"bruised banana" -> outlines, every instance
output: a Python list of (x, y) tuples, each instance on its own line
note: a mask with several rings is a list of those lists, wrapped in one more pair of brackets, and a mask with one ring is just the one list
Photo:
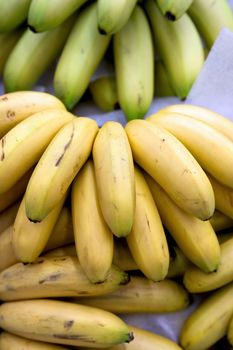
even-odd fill
[(89, 86), (89, 90), (92, 96), (93, 100), (98, 108), (105, 112), (109, 112), (119, 108), (118, 96), (117, 93), (116, 80), (115, 76), (104, 76), (96, 79), (90, 82)]
[(28, 219), (34, 222), (38, 222), (42, 221), (63, 197), (78, 172), (87, 160), (91, 153), (93, 143), (98, 130), (98, 126), (95, 120), (84, 117), (77, 117), (62, 127), (53, 138), (39, 160), (30, 178), (25, 195), (25, 208)]
[(12, 0), (4, 1), (6, 0), (1, 0), (0, 3), (1, 12), (0, 13), (0, 32), (9, 32), (17, 28), (26, 20), (31, 0), (21, 0), (20, 2), (17, 0)]
[(184, 15), (191, 5), (193, 1), (194, 0), (156, 0), (158, 6), (163, 15), (168, 19), (172, 21), (175, 21), (182, 17)]
[(193, 156), (180, 141), (164, 128), (145, 120), (133, 120), (126, 124), (125, 129), (128, 136), (134, 160), (149, 174), (153, 177), (168, 194), (177, 205), (185, 211), (202, 220), (208, 220), (213, 214), (215, 207), (214, 193), (209, 180), (206, 174)]
[(68, 257), (70, 256), (58, 257), (44, 256), (35, 260), (33, 263), (29, 264), (18, 263), (6, 269), (0, 273), (0, 299), (6, 301), (42, 298), (55, 298), (62, 297), (95, 296), (103, 295), (114, 291), (119, 288), (120, 285), (128, 283), (128, 274), (112, 264), (102, 283), (91, 283), (82, 268), (77, 257)]
[(38, 161), (48, 144), (61, 127), (75, 118), (74, 115), (62, 109), (49, 109), (34, 114), (22, 121), (5, 134), (0, 141), (0, 151), (1, 155), (0, 162), (0, 194), (1, 194), (7, 191)]
[(151, 193), (142, 173), (139, 169), (135, 167), (136, 202), (136, 206), (133, 224), (131, 232), (126, 238), (129, 249), (133, 257), (139, 268), (147, 278), (153, 281), (160, 281), (164, 279), (168, 273), (169, 263), (169, 252), (166, 238), (161, 219)]
[(113, 292), (97, 297), (82, 297), (72, 298), (72, 301), (78, 303), (104, 309), (117, 314), (124, 313), (130, 314), (135, 313), (164, 313), (178, 311), (186, 308), (189, 303), (189, 297), (187, 292), (181, 285), (174, 281), (168, 279), (158, 282), (154, 282), (144, 277), (135, 276), (131, 275), (128, 283), (119, 287), (118, 289)]
[(212, 226), (215, 231), (216, 232), (232, 227), (233, 227), (233, 219), (230, 218), (224, 214), (217, 210), (216, 209), (211, 219), (210, 218), (210, 222)]
[(186, 213), (177, 206), (169, 197), (166, 193), (152, 178), (145, 174), (149, 186), (163, 223), (163, 224), (168, 230), (179, 247), (188, 259), (202, 270), (208, 272), (214, 271), (218, 268), (220, 261), (220, 246), (216, 235), (209, 221), (203, 221), (191, 215)]
[(182, 348), (186, 350), (204, 350), (216, 343), (219, 340), (226, 335), (228, 325), (233, 313), (233, 282), (221, 288), (207, 296), (188, 317), (184, 322), (179, 337), (179, 342)]
[(135, 208), (135, 190), (134, 167), (132, 154), (128, 139), (124, 129), (120, 123), (113, 121), (108, 121), (102, 126), (97, 135), (94, 143), (92, 152), (96, 179), (97, 193), (101, 210), (104, 218), (112, 232), (118, 237), (126, 236), (130, 233), (133, 223)]
[(96, 308), (65, 301), (42, 299), (30, 300), (15, 301), (3, 303), (0, 307), (0, 327), (4, 330), (29, 339), (33, 339), (58, 344), (64, 344), (78, 346), (86, 346), (95, 345), (95, 347), (106, 347), (121, 343), (133, 341), (133, 334), (125, 322), (117, 316), (107, 311)]
[(159, 116), (155, 114), (148, 117), (147, 121), (163, 128), (164, 128), (176, 137), (189, 150), (199, 163), (201, 167), (221, 183), (232, 188), (233, 190), (233, 168), (228, 166), (233, 162), (233, 142), (219, 131), (203, 122), (188, 116), (177, 113), (169, 113), (167, 114), (162, 114)]
[(71, 196), (72, 218), (77, 255), (81, 265), (87, 276), (92, 283), (103, 282), (107, 276), (113, 260), (113, 234), (104, 220), (100, 207), (96, 185), (93, 161), (89, 159), (77, 175), (72, 183)]
[(18, 92), (7, 93), (0, 96), (0, 137), (3, 137), (6, 133), (20, 122), (28, 117), (33, 114), (47, 109), (58, 109), (65, 110), (65, 107), (61, 101), (57, 98), (49, 93), (36, 91), (16, 91)]

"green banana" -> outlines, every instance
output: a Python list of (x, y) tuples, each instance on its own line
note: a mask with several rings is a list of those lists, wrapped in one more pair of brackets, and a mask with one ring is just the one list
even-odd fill
[(4, 87), (7, 92), (11, 92), (21, 90), (30, 90), (37, 82), (46, 70), (55, 60), (60, 53), (68, 36), (70, 30), (73, 23), (74, 17), (70, 18), (60, 26), (50, 31), (36, 34), (29, 29), (27, 29), (18, 41), (7, 60), (4, 68), (3, 75)]
[(166, 18), (172, 21), (174, 21), (178, 19), (184, 15), (191, 5), (193, 1), (194, 0), (156, 0), (158, 6), (164, 16), (166, 16)]
[(127, 119), (143, 118), (149, 108), (153, 98), (154, 92), (154, 60), (153, 41), (149, 23), (145, 14), (141, 8), (137, 5), (134, 10), (127, 23), (121, 30), (114, 34), (113, 39), (113, 46), (115, 66), (116, 73), (117, 91), (120, 106)]
[(97, 2), (89, 5), (82, 10), (78, 16), (65, 45), (55, 70), (54, 83), (55, 94), (61, 99), (68, 109), (72, 109), (82, 96), (88, 87), (91, 78), (96, 69), (103, 57), (109, 45), (112, 36), (104, 36), (99, 33), (97, 26)]
[(29, 7), (31, 2), (31, 0), (10, 0), (6, 1), (4, 0), (0, 0), (0, 9), (1, 7), (0, 16), (0, 32), (9, 32), (15, 29), (21, 25), (26, 19), (28, 14)]
[(119, 108), (118, 96), (117, 93), (116, 80), (115, 76), (104, 76), (99, 78), (98, 78), (90, 82), (89, 86), (89, 90), (92, 96), (93, 100), (98, 108), (100, 108), (103, 112), (107, 112), (112, 111)]
[(156, 60), (154, 64), (154, 71), (155, 69), (154, 76), (154, 95), (157, 97), (175, 96), (175, 93), (173, 89), (169, 80), (169, 77), (162, 61), (160, 60)]
[(204, 59), (204, 51), (200, 36), (194, 24), (188, 14), (184, 14), (179, 20), (172, 22), (164, 17), (158, 8), (154, 0), (146, 0), (145, 5), (145, 9), (150, 21), (156, 49), (165, 66), (172, 87), (178, 97), (182, 99), (185, 99), (192, 85), (203, 67)]
[(101, 34), (113, 34), (119, 31), (128, 22), (129, 18), (132, 13), (135, 6), (138, 0), (98, 0), (97, 3), (98, 27)]
[(36, 33), (41, 32), (48, 31), (60, 25), (70, 16), (84, 4), (88, 0), (65, 0), (67, 1), (53, 0), (48, 1), (46, 0), (32, 0), (30, 5), (27, 19), (27, 23), (30, 29)]

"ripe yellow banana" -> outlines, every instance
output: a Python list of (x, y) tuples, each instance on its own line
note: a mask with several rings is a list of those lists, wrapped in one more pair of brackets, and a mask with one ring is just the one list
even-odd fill
[(11, 225), (13, 224), (19, 207), (20, 201), (19, 201), (17, 202), (16, 202), (0, 213), (0, 233), (4, 231)]
[(218, 268), (220, 260), (220, 246), (216, 235), (209, 221), (203, 221), (191, 215), (186, 213), (175, 204), (161, 187), (150, 177), (146, 174), (146, 179), (148, 183), (155, 202), (162, 220), (163, 224), (168, 230), (179, 247), (189, 260), (204, 271), (209, 272), (214, 271)]
[(156, 0), (158, 6), (163, 15), (168, 19), (172, 21), (175, 21), (182, 17), (184, 15), (191, 5), (193, 1), (194, 0)]
[[(145, 10), (150, 21), (156, 50), (164, 63), (171, 85), (177, 96), (183, 99), (186, 97), (191, 87), (202, 69), (204, 62), (204, 51), (201, 39), (198, 31), (188, 14), (184, 14), (181, 18), (173, 22), (163, 16), (154, 0), (146, 0), (145, 5)], [(178, 0), (174, 0), (174, 4), (178, 2)]]
[(107, 112), (112, 111), (119, 108), (118, 95), (117, 93), (116, 80), (115, 76), (104, 76), (96, 79), (90, 82), (89, 86), (89, 90), (92, 96), (93, 100), (98, 108), (104, 112)]
[(10, 54), (4, 67), (3, 75), (4, 87), (6, 92), (12, 92), (22, 90), (31, 90), (61, 52), (68, 36), (72, 25), (74, 22), (74, 18), (72, 17), (56, 28), (46, 32), (40, 33), (34, 33), (28, 28), (27, 28), (14, 47)]
[(214, 344), (226, 334), (228, 325), (233, 313), (233, 282), (208, 295), (198, 306), (185, 321), (180, 332), (179, 340), (181, 347), (187, 350), (204, 350)]
[(77, 255), (81, 265), (87, 276), (92, 283), (103, 282), (107, 276), (113, 260), (113, 234), (104, 220), (100, 207), (97, 191), (93, 161), (89, 159), (77, 175), (72, 184), (71, 196), (72, 218)]
[(18, 336), (17, 335), (6, 332), (2, 332), (0, 335), (0, 349), (15, 350), (63, 350), (67, 350), (69, 349), (58, 345), (46, 343), (45, 342), (35, 341)]
[(0, 160), (0, 194), (6, 192), (37, 162), (51, 140), (61, 127), (75, 118), (73, 114), (61, 109), (51, 109), (36, 113), (22, 121), (13, 128), (1, 139)]
[(66, 19), (70, 16), (84, 4), (88, 0), (65, 0), (67, 1), (53, 0), (48, 1), (46, 0), (31, 0), (31, 2), (28, 13), (27, 19), (27, 23), (30, 29), (36, 33), (41, 32), (49, 31), (63, 23)]
[(85, 297), (72, 298), (72, 301), (83, 304), (104, 309), (117, 314), (124, 313), (130, 314), (135, 313), (163, 313), (172, 312), (184, 309), (189, 305), (189, 296), (186, 290), (182, 286), (182, 285), (172, 280), (166, 279), (159, 282), (153, 282), (145, 277), (132, 275), (128, 283), (119, 287), (116, 291), (97, 297)]
[(214, 214), (210, 220), (210, 222), (213, 228), (216, 232), (232, 227), (233, 227), (233, 219), (230, 218), (224, 214), (217, 210), (215, 210)]
[(10, 225), (10, 226), (0, 233), (0, 271), (2, 271), (10, 266), (11, 266), (18, 262), (19, 260), (16, 256), (13, 248), (12, 241), (13, 229), (13, 225)]
[[(190, 260), (187, 257), (179, 247), (175, 246), (170, 247), (169, 245), (170, 258), (169, 269), (168, 268), (167, 278), (172, 278), (184, 275), (184, 274), (187, 269), (191, 264)], [(172, 250), (172, 254), (171, 252)]]
[(65, 107), (61, 101), (57, 98), (49, 93), (36, 91), (19, 91), (5, 94), (0, 97), (0, 137), (3, 137), (9, 130), (15, 126), (20, 122), (28, 117), (33, 114), (47, 109), (58, 109), (65, 110)]
[(210, 273), (206, 273), (196, 267), (191, 266), (185, 271), (184, 275), (183, 282), (187, 290), (192, 293), (200, 293), (214, 290), (223, 286), (228, 283), (233, 281), (233, 237), (228, 239), (224, 242), (220, 244), (221, 256), (219, 265), (216, 271)]
[(183, 144), (179, 140), (166, 130), (159, 126), (145, 120), (136, 120), (128, 122), (125, 127), (129, 140), (135, 162), (136, 162), (160, 184), (177, 205), (185, 211), (202, 220), (207, 220), (212, 216), (215, 208), (214, 193), (206, 174), (196, 160)]
[(80, 169), (84, 164), (91, 153), (93, 143), (98, 130), (98, 126), (95, 120), (84, 117), (77, 117), (62, 127), (49, 144), (35, 167), (28, 184), (25, 195), (25, 208), (28, 219), (34, 222), (39, 222), (43, 220), (62, 198), (68, 189), (71, 183)]
[(76, 304), (71, 302), (43, 299), (27, 300), (4, 303), (0, 306), (0, 327), (9, 332), (32, 339), (67, 345), (82, 346), (106, 347), (125, 342), (129, 342), (133, 339), (133, 335), (126, 323), (117, 316), (109, 312), (96, 308)]
[(102, 126), (97, 135), (92, 150), (94, 164), (97, 188), (97, 195), (99, 199), (100, 207), (104, 218), (113, 233), (118, 237), (127, 236), (131, 230), (133, 223), (135, 208), (135, 192), (134, 169), (132, 154), (128, 139), (124, 129), (120, 123), (112, 121), (108, 121)]
[(170, 113), (158, 116), (152, 115), (148, 117), (147, 121), (164, 128), (175, 136), (179, 141), (183, 143), (196, 159), (204, 170), (208, 172), (221, 183), (232, 188), (233, 188), (233, 168), (229, 166), (233, 161), (233, 142), (230, 140), (219, 131), (203, 122), (188, 116), (175, 113)]
[(163, 114), (176, 113), (189, 116), (190, 117), (203, 122), (217, 130), (226, 136), (233, 142), (233, 122), (229, 119), (218, 113), (208, 108), (200, 106), (188, 104), (173, 104), (161, 109), (155, 114), (158, 118)]
[(52, 249), (47, 252), (43, 253), (43, 256), (46, 257), (67, 257), (65, 256), (73, 257), (77, 257), (77, 254), (75, 244), (68, 244), (54, 249)]
[(154, 95), (154, 61), (153, 40), (148, 20), (143, 10), (137, 5), (133, 11), (126, 25), (121, 30), (114, 34), (113, 39), (113, 47), (115, 67), (118, 99), (121, 107), (127, 120), (139, 118), (143, 118), (150, 106)]
[(126, 240), (124, 239), (120, 240), (116, 239), (114, 241), (114, 246), (113, 263), (125, 271), (131, 271), (140, 269), (138, 267), (138, 266), (132, 256), (128, 247)]
[(151, 193), (142, 173), (139, 169), (135, 167), (136, 202), (136, 207), (132, 229), (130, 233), (126, 238), (129, 249), (135, 261), (139, 268), (147, 278), (153, 281), (160, 281), (164, 279), (168, 273), (169, 261), (169, 252), (166, 238), (161, 219)]
[(1, 0), (0, 3), (1, 12), (0, 13), (0, 32), (9, 32), (17, 28), (26, 20), (31, 0), (21, 0), (20, 2), (17, 0), (12, 0), (4, 1), (6, 0)]
[(82, 96), (88, 87), (91, 78), (104, 55), (110, 43), (111, 36), (104, 36), (99, 33), (97, 25), (97, 3), (95, 2), (82, 9), (79, 14), (67, 40), (57, 64), (54, 79), (54, 87), (56, 95), (62, 100), (68, 109), (72, 109)]
[(233, 314), (232, 316), (228, 326), (227, 333), (227, 338), (230, 344), (233, 345)]

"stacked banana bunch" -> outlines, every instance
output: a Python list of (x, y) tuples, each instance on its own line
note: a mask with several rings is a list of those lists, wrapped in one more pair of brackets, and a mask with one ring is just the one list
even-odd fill
[[(143, 120), (132, 120), (123, 127), (120, 123), (108, 121), (100, 129), (94, 119), (73, 115), (56, 96), (42, 92), (26, 91), (5, 94), (0, 97), (0, 297), (2, 303), (0, 307), (0, 349), (61, 349), (74, 347), (120, 349), (204, 350), (224, 340), (233, 346), (233, 204), (233, 122), (205, 108), (189, 105), (172, 105)], [(190, 303), (190, 296), (197, 293), (207, 296), (183, 324), (179, 337), (179, 345), (169, 339), (127, 324), (121, 317), (121, 313), (169, 313), (186, 309)]]
[[(233, 13), (227, 0), (155, 0), (68, 0), (64, 1), (58, 0), (0, 0), (0, 72), (3, 77), (5, 92), (11, 92), (19, 90), (30, 90), (48, 73), (48, 77), (43, 80), (44, 85), (47, 79), (52, 80), (54, 94), (62, 100), (68, 110), (72, 110), (79, 102), (90, 94), (98, 107), (105, 111), (121, 108), (127, 120), (144, 117), (150, 106), (154, 96), (175, 95), (184, 100), (203, 66), (206, 53), (212, 46), (221, 28), (226, 27), (233, 31)], [(103, 60), (109, 61), (113, 69), (112, 73), (96, 78), (94, 74)]]

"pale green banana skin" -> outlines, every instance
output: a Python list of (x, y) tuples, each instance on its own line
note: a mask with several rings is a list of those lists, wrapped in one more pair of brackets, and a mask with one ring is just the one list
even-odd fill
[(97, 3), (98, 25), (99, 31), (103, 34), (113, 34), (120, 30), (127, 22), (135, 6), (136, 6), (137, 0), (98, 0)]
[(102, 111), (107, 112), (112, 111), (119, 108), (118, 97), (117, 93), (116, 80), (115, 76), (102, 76), (104, 77), (100, 77), (93, 81), (89, 84), (89, 89), (92, 96), (93, 100), (98, 108), (100, 108)]
[(4, 33), (0, 33), (0, 45), (1, 49), (0, 54), (0, 75), (2, 75), (4, 68), (6, 62), (10, 54), (10, 53), (19, 39), (20, 37), (23, 33), (23, 29), (22, 28), (20, 29), (16, 29), (12, 31)]
[(204, 61), (204, 51), (199, 33), (198, 32), (190, 17), (186, 13), (178, 20), (173, 22), (166, 19), (159, 10), (154, 0), (147, 0), (145, 3), (145, 9), (150, 21), (156, 49), (162, 60), (166, 69), (172, 87), (176, 94), (181, 99), (185, 99), (192, 85), (202, 69)]
[(80, 99), (88, 87), (90, 81), (92, 76), (103, 57), (109, 45), (112, 36), (105, 36), (100, 34), (97, 27), (97, 6), (95, 2), (87, 7), (79, 14), (66, 43), (57, 65), (54, 78), (54, 87), (56, 96), (61, 99), (68, 109), (72, 109)]
[(26, 30), (17, 43), (11, 53), (5, 65), (3, 75), (4, 84), (6, 92), (10, 92), (22, 90), (31, 90), (32, 88), (50, 65), (54, 62), (56, 58), (60, 53), (73, 23), (73, 19), (70, 18), (60, 26), (50, 31), (36, 34), (29, 29)]
[(8, 32), (13, 30), (23, 23), (26, 20), (31, 0), (10, 0), (4, 1), (6, 0), (0, 0), (0, 9), (1, 7), (0, 16), (0, 32)]
[(62, 23), (71, 15), (83, 5), (87, 0), (67, 0), (63, 1), (57, 0), (32, 0), (29, 10), (28, 15), (27, 21), (28, 25), (33, 31), (37, 32), (42, 32), (50, 30), (54, 28)]
[(211, 48), (219, 33), (222, 28), (225, 27), (232, 31), (233, 29), (233, 12), (227, 0), (214, 0), (216, 1), (208, 0), (194, 0), (188, 11), (188, 13), (192, 19), (205, 42), (209, 49)]
[(155, 68), (154, 77), (154, 95), (157, 97), (161, 97), (174, 96), (175, 94), (174, 90), (172, 89), (171, 84), (169, 80), (169, 78), (163, 63), (161, 60), (156, 60), (155, 63), (154, 70)]
[(117, 91), (120, 105), (125, 115), (127, 120), (139, 118), (143, 118), (149, 108), (153, 98), (154, 92), (154, 60), (153, 41), (148, 21), (142, 9), (138, 6), (136, 6), (127, 24), (113, 36), (113, 43), (114, 57), (116, 73)]
[(193, 1), (194, 0), (156, 0), (159, 8), (163, 14), (164, 15), (168, 18), (167, 19), (174, 21), (180, 18), (188, 10), (191, 5)]

